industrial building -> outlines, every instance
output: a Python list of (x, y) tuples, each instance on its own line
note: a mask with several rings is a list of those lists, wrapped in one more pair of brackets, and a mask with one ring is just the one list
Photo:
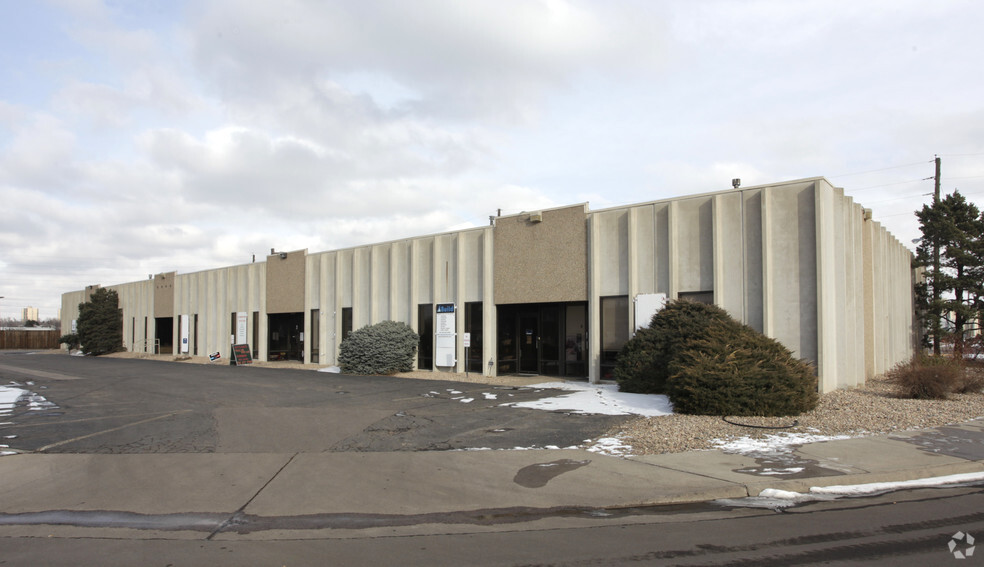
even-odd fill
[[(264, 261), (191, 273), (161, 273), (148, 280), (115, 285), (123, 312), (123, 338), (128, 351), (160, 351), (202, 356), (216, 352), (228, 360), (232, 344), (247, 344), (257, 360), (293, 359), (325, 365), (336, 364), (340, 340), (351, 330), (387, 319), (406, 322), (421, 335), (416, 367), (429, 370), (502, 374), (519, 373), (599, 381), (609, 379), (620, 347), (667, 299), (684, 298), (715, 303), (743, 322), (777, 340), (817, 367), (820, 392), (857, 385), (912, 356), (917, 340), (910, 252), (864, 209), (823, 177), (806, 179), (595, 210), (580, 204), (492, 218), (488, 226), (315, 253), (306, 251), (273, 252)], [(63, 328), (70, 329), (79, 305), (97, 285), (62, 295)]]

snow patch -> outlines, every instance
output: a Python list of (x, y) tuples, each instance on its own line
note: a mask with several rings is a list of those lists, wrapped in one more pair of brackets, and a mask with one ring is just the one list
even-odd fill
[(561, 410), (585, 414), (658, 416), (673, 414), (672, 405), (666, 395), (659, 395), (618, 392), (618, 386), (613, 384), (592, 384), (561, 382), (552, 382), (531, 386), (540, 389), (550, 388), (570, 391), (571, 393), (533, 401), (504, 403), (500, 405), (506, 406), (553, 411)]
[(793, 446), (826, 441), (848, 439), (852, 436), (844, 435), (829, 436), (806, 433), (779, 433), (767, 435), (761, 438), (752, 438), (747, 436), (729, 440), (715, 439), (711, 441), (714, 448), (719, 449), (727, 453), (750, 454), (774, 454), (778, 452), (789, 452)]
[(25, 390), (11, 386), (0, 386), (0, 415), (9, 415), (13, 410), (18, 400), (30, 392)]
[(728, 506), (779, 509), (810, 502), (834, 500), (838, 498), (874, 495), (900, 490), (937, 487), (955, 484), (984, 482), (984, 472), (975, 472), (923, 478), (905, 481), (872, 483), (849, 485), (836, 485), (821, 487), (811, 487), (808, 493), (802, 493), (770, 488), (762, 490), (758, 496), (739, 499), (719, 499), (714, 502)]
[(593, 445), (587, 448), (587, 451), (611, 456), (622, 457), (632, 457), (632, 446), (624, 443), (622, 439), (615, 437), (609, 437), (607, 438), (600, 438), (595, 441)]

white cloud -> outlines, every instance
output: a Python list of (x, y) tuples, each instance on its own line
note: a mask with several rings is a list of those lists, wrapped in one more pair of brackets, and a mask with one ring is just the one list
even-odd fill
[(29, 43), (1, 33), (0, 82), (11, 87), (0, 97), (0, 292), (6, 304), (40, 305), (51, 316), (62, 291), (145, 278), (148, 273), (205, 269), (262, 258), (270, 247), (316, 251), (486, 224), (489, 216), (589, 201), (592, 209), (728, 188), (734, 176), (745, 186), (824, 174), (867, 207), (907, 244), (917, 230), (910, 213), (923, 203), (935, 153), (944, 155), (944, 192), (955, 188), (984, 203), (984, 81), (971, 72), (984, 42), (977, 28), (982, 9), (966, 2), (944, 0), (928, 11), (919, 3), (741, 2), (585, 2), (574, 0), (306, 2), (110, 3), (91, 0), (19, 7), (37, 35)]

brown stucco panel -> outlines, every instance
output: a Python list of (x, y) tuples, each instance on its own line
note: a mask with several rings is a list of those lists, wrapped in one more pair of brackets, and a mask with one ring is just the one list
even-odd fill
[(305, 286), (307, 249), (285, 253), (277, 253), (266, 257), (266, 313), (296, 313), (305, 311)]
[(530, 212), (496, 219), (494, 231), (494, 302), (500, 304), (581, 301), (587, 301), (587, 213), (585, 204), (542, 211), (539, 222)]
[(154, 275), (154, 316), (159, 318), (174, 317), (174, 285), (176, 276), (176, 272), (168, 272)]

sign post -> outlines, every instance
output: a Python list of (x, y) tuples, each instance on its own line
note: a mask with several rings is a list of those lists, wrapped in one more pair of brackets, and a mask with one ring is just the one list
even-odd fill
[(470, 349), (471, 335), (468, 331), (463, 334), (463, 346), (465, 350), (466, 356), (465, 364), (466, 374), (466, 378), (469, 374), (469, 367), (468, 369), (470, 359), (469, 354)]

